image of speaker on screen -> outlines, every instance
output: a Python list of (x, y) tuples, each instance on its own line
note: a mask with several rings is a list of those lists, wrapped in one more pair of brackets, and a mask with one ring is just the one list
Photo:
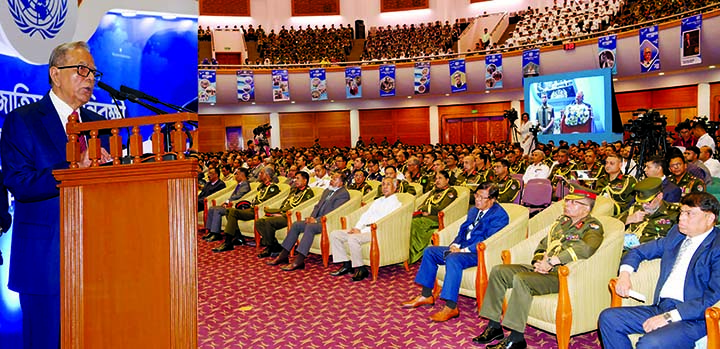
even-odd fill
[(555, 133), (555, 117), (554, 110), (552, 106), (548, 104), (548, 96), (546, 92), (542, 92), (540, 95), (541, 99), (541, 103), (540, 107), (536, 110), (536, 119), (540, 128), (540, 134), (552, 134), (559, 133), (559, 129)]
[(593, 132), (593, 113), (592, 106), (589, 104), (584, 102), (584, 95), (583, 91), (577, 91), (574, 102), (566, 106), (561, 112), (561, 133), (586, 133)]

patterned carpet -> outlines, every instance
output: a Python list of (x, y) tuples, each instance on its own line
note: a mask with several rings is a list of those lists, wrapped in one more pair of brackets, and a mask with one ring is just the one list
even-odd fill
[[(230, 252), (214, 253), (210, 249), (216, 245), (199, 240), (199, 348), (433, 348), (482, 347), (473, 345), (471, 339), (480, 333), (486, 322), (475, 315), (475, 299), (461, 296), (458, 302), (460, 317), (444, 323), (434, 323), (427, 318), (442, 307), (442, 300), (433, 307), (413, 309), (402, 309), (400, 303), (418, 294), (421, 288), (412, 282), (420, 263), (412, 265), (409, 273), (400, 265), (381, 268), (377, 282), (373, 283), (370, 278), (353, 284), (349, 276), (333, 277), (326, 274), (336, 269), (336, 264), (323, 269), (320, 257), (312, 254), (306, 261), (306, 269), (293, 272), (286, 272), (265, 264), (265, 260), (258, 259), (254, 247), (241, 246)], [(525, 336), (530, 348), (557, 348), (556, 336), (529, 327)], [(596, 332), (570, 338), (570, 348), (575, 349), (600, 348)]]

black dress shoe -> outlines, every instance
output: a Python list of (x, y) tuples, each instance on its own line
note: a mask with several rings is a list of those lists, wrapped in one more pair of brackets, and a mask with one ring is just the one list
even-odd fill
[(508, 338), (507, 338), (495, 345), (491, 346), (486, 346), (486, 349), (525, 349), (527, 348), (527, 344), (525, 340), (517, 341), (512, 341)]
[(233, 245), (236, 246), (241, 246), (246, 244), (245, 239), (241, 237), (242, 238), (236, 238), (232, 240)]
[(351, 267), (343, 266), (342, 267), (334, 272), (331, 272), (330, 275), (333, 276), (339, 276), (347, 274), (353, 271)]
[(486, 327), (482, 334), (472, 339), (472, 342), (479, 344), (487, 344), (492, 342), (496, 340), (502, 339), (504, 336), (502, 328), (496, 328)]
[(292, 271), (305, 268), (305, 264), (304, 263), (298, 264), (293, 263), (293, 264), (288, 265), (281, 268), (284, 271)]
[(258, 258), (266, 258), (271, 257), (271, 252), (269, 248), (266, 248), (262, 253), (258, 254)]
[(211, 242), (223, 240), (223, 238), (220, 234), (214, 233), (211, 234), (213, 235), (206, 240), (206, 241)]
[(231, 243), (224, 242), (224, 243), (217, 247), (212, 249), (213, 252), (221, 252), (230, 251), (234, 249), (233, 246), (233, 244)]
[(288, 264), (289, 262), (288, 258), (276, 258), (271, 261), (266, 263), (267, 265), (276, 266), (282, 264)]
[(202, 239), (207, 241), (207, 240), (213, 236), (213, 233), (212, 233), (208, 231), (208, 233), (202, 237)]
[(369, 274), (368, 270), (364, 267), (360, 267), (356, 272), (352, 278), (352, 281), (360, 281), (368, 277), (370, 275)]

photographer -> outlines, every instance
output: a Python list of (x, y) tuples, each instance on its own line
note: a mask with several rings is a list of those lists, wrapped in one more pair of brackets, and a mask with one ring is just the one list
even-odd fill
[(258, 151), (265, 156), (270, 156), (270, 147), (268, 139), (270, 136), (270, 131), (273, 127), (268, 123), (256, 127), (253, 131), (255, 142), (259, 149)]

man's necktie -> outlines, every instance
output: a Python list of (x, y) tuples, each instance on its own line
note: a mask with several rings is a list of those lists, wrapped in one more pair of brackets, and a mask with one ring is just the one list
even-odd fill
[(466, 235), (466, 240), (470, 240), (470, 237), (471, 233), (477, 225), (479, 222), (479, 221), (485, 213), (484, 211), (479, 211), (474, 221), (468, 228)]
[(681, 245), (677, 256), (672, 269), (671, 272), (675, 270), (676, 267), (679, 263), (683, 256), (688, 250), (691, 244), (691, 239), (689, 238), (685, 238), (685, 239)]
[[(87, 142), (84, 135), (80, 134), (78, 136), (78, 140), (80, 148), (80, 152), (81, 154), (87, 150), (88, 146), (87, 147)], [(73, 111), (70, 116), (75, 116), (76, 119), (79, 124), (80, 120), (78, 113), (77, 112), (77, 111)]]

